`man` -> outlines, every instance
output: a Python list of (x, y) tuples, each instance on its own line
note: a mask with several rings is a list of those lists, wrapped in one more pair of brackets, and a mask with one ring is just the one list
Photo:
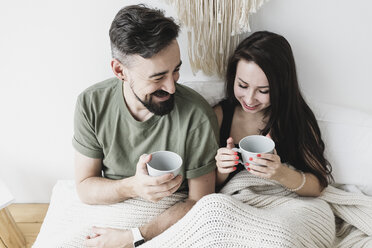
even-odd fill
[[(218, 145), (217, 137), (218, 129), (217, 121), (213, 111), (202, 97), (187, 87), (177, 84), (181, 64), (179, 47), (176, 40), (180, 27), (170, 18), (165, 17), (161, 11), (147, 8), (141, 5), (133, 5), (120, 10), (113, 21), (110, 30), (110, 37), (113, 57), (111, 67), (116, 77), (92, 86), (79, 95), (75, 112), (73, 144), (76, 150), (75, 169), (77, 190), (81, 201), (90, 204), (110, 204), (124, 201), (130, 198), (139, 197), (155, 202), (180, 190), (188, 190), (188, 200), (176, 204), (148, 223), (138, 229), (126, 230), (93, 228), (95, 235), (87, 238), (86, 245), (92, 247), (98, 247), (105, 243), (104, 247), (131, 247), (157, 236), (184, 216), (195, 203), (204, 196), (214, 192), (215, 182), (215, 162), (214, 158)], [(167, 150), (175, 152), (181, 156), (183, 160), (181, 175), (175, 177), (171, 174), (155, 177), (149, 177), (145, 164), (151, 160), (149, 153), (159, 150)]]

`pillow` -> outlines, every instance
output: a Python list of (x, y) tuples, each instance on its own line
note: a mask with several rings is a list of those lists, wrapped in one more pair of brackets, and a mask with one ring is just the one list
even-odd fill
[(372, 159), (369, 157), (372, 152), (372, 115), (353, 109), (345, 107), (312, 101), (309, 104), (315, 115), (322, 133), (322, 138), (326, 145), (325, 154), (332, 166), (335, 183), (340, 184), (350, 184), (358, 186), (361, 191), (367, 194), (372, 194)]
[(212, 107), (218, 104), (225, 96), (225, 89), (224, 85), (225, 85), (223, 81), (190, 81), (186, 82), (180, 83), (187, 86), (193, 89), (205, 98), (207, 101)]

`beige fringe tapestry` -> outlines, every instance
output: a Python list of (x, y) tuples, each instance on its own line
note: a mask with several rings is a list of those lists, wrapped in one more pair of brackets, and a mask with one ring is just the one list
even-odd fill
[(250, 14), (256, 12), (266, 0), (164, 0), (166, 3), (174, 5), (181, 23), (187, 28), (188, 42), (188, 54), (192, 70), (194, 74), (201, 70), (207, 75), (211, 75), (216, 74), (221, 77), (225, 74), (227, 60), (239, 42), (239, 35), (243, 33), (250, 32), (249, 19)]

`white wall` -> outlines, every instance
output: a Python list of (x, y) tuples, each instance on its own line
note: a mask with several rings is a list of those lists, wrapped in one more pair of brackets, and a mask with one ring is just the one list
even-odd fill
[[(0, 1), (0, 111), (1, 115), (0, 128), (0, 179), (6, 183), (18, 202), (49, 202), (52, 187), (58, 179), (73, 179), (73, 150), (71, 144), (74, 106), (77, 94), (90, 85), (113, 75), (109, 66), (110, 60), (108, 29), (115, 14), (124, 5), (136, 3), (139, 1), (104, 1), (74, 0), (56, 1), (38, 0), (32, 1), (21, 0), (17, 1)], [(372, 114), (371, 80), (368, 74), (372, 67), (372, 52), (369, 44), (372, 44), (371, 17), (366, 12), (372, 8), (372, 2), (365, 0), (348, 1), (344, 0), (280, 0), (271, 0), (265, 4), (261, 10), (251, 18), (252, 31), (264, 29), (280, 33), (287, 37), (293, 47), (301, 86), (307, 97), (360, 109)], [(187, 56), (187, 41), (184, 31), (179, 38), (183, 63), (180, 81), (197, 80), (208, 80), (203, 74), (192, 75)], [(146, 0), (141, 2), (164, 9), (167, 15), (177, 16), (172, 8), (162, 2)]]
[(267, 30), (280, 33), (288, 39), (292, 46), (296, 61), (298, 75), (302, 90), (308, 97), (326, 102), (356, 108), (372, 114), (372, 78), (370, 74), (372, 67), (372, 17), (370, 13), (372, 2), (367, 0), (357, 0), (353, 1), (341, 0), (279, 0), (273, 0), (266, 3), (263, 7), (251, 20), (252, 30)]

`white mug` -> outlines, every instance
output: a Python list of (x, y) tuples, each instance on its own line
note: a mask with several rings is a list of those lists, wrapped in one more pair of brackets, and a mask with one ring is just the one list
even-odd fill
[(260, 165), (253, 162), (249, 160), (250, 156), (252, 158), (257, 156), (257, 154), (269, 153), (273, 154), (274, 152), (275, 144), (273, 140), (267, 137), (260, 135), (249, 135), (251, 136), (247, 136), (240, 140), (239, 144), (239, 148), (233, 148), (233, 150), (240, 153), (243, 161), (239, 160), (239, 162), (243, 164), (246, 167), (245, 163), (246, 165), (247, 161), (248, 163), (256, 165)]
[(169, 151), (159, 151), (151, 153), (152, 157), (150, 161), (146, 163), (149, 176), (155, 176), (153, 177), (159, 176), (170, 173), (173, 173), (174, 176), (177, 176), (179, 174), (182, 164), (183, 161), (181, 157), (176, 153)]

